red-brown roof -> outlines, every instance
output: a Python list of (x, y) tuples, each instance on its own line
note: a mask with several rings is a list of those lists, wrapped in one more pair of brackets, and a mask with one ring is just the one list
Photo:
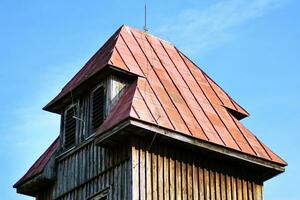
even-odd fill
[(275, 154), (267, 147), (237, 119), (233, 115), (228, 108), (246, 116), (249, 114), (240, 106), (220, 87), (204, 72), (175, 47), (170, 43), (143, 32), (127, 26), (123, 26), (119, 31), (111, 57), (108, 63), (114, 66), (133, 73), (139, 75), (135, 91), (133, 92), (131, 87), (129, 94), (133, 97), (123, 96), (120, 101), (131, 99), (131, 111), (126, 105), (126, 112), (111, 113), (99, 129), (98, 133), (105, 131), (117, 124), (119, 121), (114, 118), (115, 115), (120, 119), (131, 117), (188, 135), (206, 141), (213, 143), (248, 154), (281, 164), (287, 164), (280, 157)]
[(58, 137), (38, 159), (30, 168), (20, 180), (19, 179), (17, 183), (14, 184), (15, 189), (17, 187), (26, 181), (41, 173), (51, 157), (57, 149), (59, 145), (59, 139)]
[(237, 119), (248, 116), (248, 113), (240, 106), (219, 86), (203, 71), (172, 44), (163, 40), (141, 31), (127, 26), (122, 26), (88, 62), (64, 88), (58, 96), (46, 106), (46, 109), (51, 110), (51, 106), (65, 96), (69, 91), (74, 89), (94, 74), (100, 71), (107, 65), (111, 65), (115, 67), (132, 73), (138, 75), (138, 79), (121, 98), (115, 108), (109, 115), (97, 132), (99, 134), (111, 128), (123, 120), (130, 117), (190, 136), (205, 141), (280, 164), (286, 165), (285, 161), (275, 154), (266, 146)]

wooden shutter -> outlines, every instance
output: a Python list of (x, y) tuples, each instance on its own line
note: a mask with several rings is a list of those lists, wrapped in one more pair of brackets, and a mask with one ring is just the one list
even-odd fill
[(65, 148), (69, 148), (75, 145), (76, 139), (76, 119), (73, 117), (76, 116), (76, 111), (77, 107), (75, 105), (66, 110), (65, 115), (65, 122), (64, 139), (64, 146)]
[(93, 91), (92, 98), (92, 132), (95, 132), (97, 128), (101, 125), (104, 119), (105, 103), (105, 93), (104, 88), (105, 87), (101, 86), (99, 87)]

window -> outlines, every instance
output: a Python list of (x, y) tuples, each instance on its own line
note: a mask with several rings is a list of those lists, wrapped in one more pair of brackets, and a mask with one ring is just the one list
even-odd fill
[(127, 85), (128, 85), (126, 81), (118, 76), (113, 75), (109, 77), (108, 86), (109, 89), (108, 94), (108, 101), (107, 105), (106, 112), (109, 113), (119, 99), (120, 97), (124, 92)]
[(126, 82), (118, 77), (114, 76), (111, 77), (111, 83), (110, 81), (111, 85), (110, 100), (112, 105), (116, 102), (123, 93), (124, 89), (126, 86)]
[(102, 85), (98, 87), (92, 92), (92, 132), (95, 132), (97, 128), (101, 125), (104, 119), (105, 109), (105, 90), (103, 85)]
[(116, 78), (117, 77), (113, 77), (111, 81), (111, 98), (110, 96), (111, 101), (115, 101), (113, 100), (117, 98), (121, 95), (121, 91), (123, 90), (124, 87), (125, 89), (126, 84), (125, 82), (121, 80)]
[(64, 148), (68, 149), (69, 148), (75, 145), (76, 141), (76, 121), (75, 117), (77, 112), (77, 107), (76, 105), (72, 105), (65, 111), (64, 126)]

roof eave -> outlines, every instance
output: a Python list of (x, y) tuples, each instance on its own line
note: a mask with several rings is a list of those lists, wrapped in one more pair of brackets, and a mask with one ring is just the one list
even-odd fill
[(53, 183), (53, 180), (48, 179), (44, 177), (42, 172), (41, 172), (28, 179), (25, 180), (19, 183), (16, 183), (13, 187), (16, 189), (17, 193), (26, 195), (30, 196), (35, 197), (40, 189), (48, 186)]
[[(96, 144), (105, 146), (106, 145), (110, 145), (110, 141), (115, 141), (115, 137), (119, 137), (120, 132), (125, 129), (132, 126), (146, 130), (151, 132), (158, 133), (164, 136), (169, 139), (172, 139), (178, 141), (219, 154), (225, 155), (233, 159), (234, 159), (267, 169), (267, 171), (262, 178), (264, 181), (269, 179), (285, 171), (285, 164), (278, 163), (261, 158), (256, 157), (215, 144), (205, 141), (170, 130), (165, 129), (165, 128), (132, 118), (127, 118), (110, 129), (98, 135), (95, 140)], [(123, 131), (121, 134), (126, 134), (126, 131)]]
[[(98, 80), (103, 78), (107, 76), (109, 73), (113, 73), (113, 72), (122, 74), (123, 75), (130, 79), (130, 78), (134, 79), (137, 77), (142, 77), (137, 74), (124, 70), (116, 66), (108, 64), (102, 69), (87, 80), (83, 82), (74, 88), (72, 91), (73, 98), (74, 98), (78, 97), (81, 93), (87, 89), (91, 88)], [(54, 100), (58, 97), (56, 97), (45, 106), (44, 105), (43, 110), (59, 114), (61, 114), (61, 110), (63, 106), (68, 104), (69, 102), (70, 104), (70, 94), (68, 93), (63, 96), (56, 100)]]

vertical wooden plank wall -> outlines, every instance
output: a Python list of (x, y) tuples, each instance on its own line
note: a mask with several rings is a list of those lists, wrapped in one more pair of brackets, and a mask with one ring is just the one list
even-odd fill
[[(85, 122), (78, 121), (76, 127), (76, 148), (60, 158), (56, 159), (57, 173), (56, 180), (52, 189), (37, 196), (37, 199), (42, 200), (55, 199), (84, 200), (104, 189), (110, 188), (111, 199), (132, 199), (131, 194), (131, 152), (129, 147), (130, 141), (126, 142), (120, 146), (112, 149), (102, 148), (95, 145), (93, 140), (91, 124), (91, 103), (90, 94), (88, 93), (79, 99), (79, 103), (78, 107), (79, 113), (78, 117)], [(63, 138), (64, 127), (63, 124), (63, 117), (62, 115), (61, 126), (61, 133), (60, 138)], [(63, 145), (59, 153), (64, 154)], [(63, 140), (61, 140), (61, 144), (63, 144)]]
[(145, 199), (150, 200), (154, 199), (165, 200), (225, 200), (263, 200), (262, 191), (263, 187), (261, 183), (257, 183), (249, 179), (234, 175), (222, 167), (218, 167), (217, 161), (210, 162), (202, 156), (198, 156), (194, 153), (162, 144), (156, 145), (152, 145), (149, 151), (149, 144), (140, 140), (135, 140), (132, 149), (132, 188), (133, 200), (138, 200)]
[(83, 147), (67, 156), (57, 161), (57, 180), (54, 185), (52, 191), (46, 195), (42, 193), (38, 199), (43, 200), (49, 199), (50, 195), (54, 199), (60, 199), (77, 200), (82, 199), (84, 200), (96, 193), (107, 188), (110, 188), (110, 194), (112, 195), (112, 199), (120, 200), (127, 199), (131, 199), (131, 163), (128, 145), (117, 147), (112, 150), (100, 147), (94, 145), (94, 141), (92, 141)]

